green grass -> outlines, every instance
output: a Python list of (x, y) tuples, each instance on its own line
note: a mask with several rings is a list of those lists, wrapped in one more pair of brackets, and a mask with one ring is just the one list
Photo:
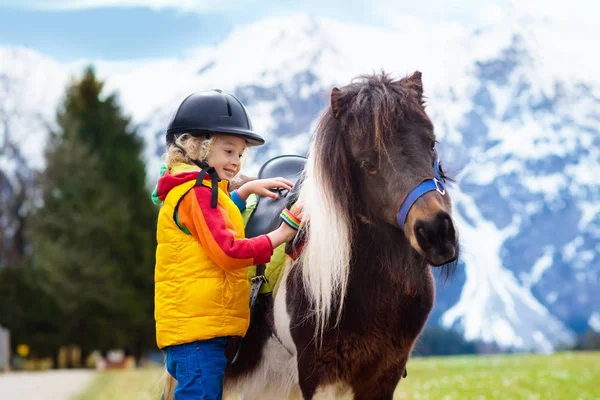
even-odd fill
[(436, 358), (414, 358), (408, 362), (408, 378), (397, 387), (394, 399), (444, 400), (463, 399), (512, 399), (545, 400), (549, 399), (566, 400), (600, 399), (600, 352), (593, 353), (562, 353), (551, 355), (509, 355)]
[(100, 372), (94, 379), (84, 392), (74, 397), (73, 400), (155, 400), (160, 399), (160, 394), (162, 390), (162, 380), (164, 372), (164, 368), (160, 367), (147, 367), (134, 370), (111, 370)]
[[(541, 355), (513, 355), (413, 358), (408, 363), (408, 378), (400, 383), (396, 391), (394, 399), (469, 400), (513, 399), (544, 400), (600, 400), (600, 352), (589, 352), (585, 353), (561, 353), (547, 356)], [(134, 371), (108, 371), (99, 374), (83, 394), (78, 396), (73, 400), (93, 400), (158, 399), (163, 371), (161, 368), (147, 368)]]

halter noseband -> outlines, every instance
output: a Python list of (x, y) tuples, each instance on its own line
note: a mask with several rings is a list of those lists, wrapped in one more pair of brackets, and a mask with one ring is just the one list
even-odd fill
[(424, 181), (417, 186), (408, 194), (401, 207), (397, 217), (397, 221), (400, 227), (403, 228), (409, 211), (413, 204), (423, 195), (431, 191), (438, 191), (443, 197), (446, 192), (440, 173), (439, 159), (436, 152), (434, 164), (435, 177)]

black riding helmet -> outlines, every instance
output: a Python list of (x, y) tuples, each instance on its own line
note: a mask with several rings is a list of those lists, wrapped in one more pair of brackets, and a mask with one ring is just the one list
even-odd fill
[(243, 104), (234, 96), (217, 89), (212, 89), (191, 94), (182, 102), (172, 117), (167, 129), (166, 141), (167, 145), (173, 143), (178, 134), (188, 133), (194, 136), (208, 136), (212, 133), (220, 133), (243, 137), (249, 146), (256, 146), (264, 144), (264, 139), (253, 131), (251, 121)]

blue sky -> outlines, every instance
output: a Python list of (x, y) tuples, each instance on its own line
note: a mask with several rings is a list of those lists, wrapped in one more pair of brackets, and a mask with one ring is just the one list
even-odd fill
[[(0, 46), (22, 46), (34, 49), (61, 61), (88, 59), (118, 60), (177, 56), (191, 48), (219, 42), (237, 25), (247, 23), (266, 16), (298, 12), (304, 12), (314, 15), (331, 17), (350, 22), (359, 22), (377, 25), (383, 23), (380, 12), (359, 0), (333, 0), (325, 1), (303, 0), (258, 1), (252, 0), (219, 1), (163, 0), (0, 0)], [(404, 8), (407, 12), (426, 15), (428, 7), (407, 4)]]
[(0, 8), (0, 46), (17, 45), (35, 49), (62, 61), (69, 61), (82, 58), (118, 60), (136, 58), (151, 58), (176, 55), (188, 48), (213, 43), (223, 38), (234, 25), (221, 14), (212, 12), (201, 15), (194, 13), (184, 13), (174, 9), (156, 10), (141, 7), (131, 8), (105, 7), (94, 9), (62, 10), (45, 10), (6, 8)]
[[(509, 10), (515, 6), (513, 0), (464, 0), (453, 5), (445, 0), (247, 0), (212, 1), (195, 0), (0, 0), (0, 46), (22, 46), (36, 50), (60, 61), (72, 61), (81, 59), (112, 60), (145, 59), (178, 56), (195, 47), (219, 43), (236, 26), (268, 16), (302, 12), (317, 16), (325, 16), (348, 22), (359, 22), (393, 29), (398, 15), (414, 17), (427, 23), (454, 22), (463, 25), (476, 25), (479, 20), (490, 14), (490, 9), (499, 5)], [(544, 12), (552, 18), (560, 18), (568, 22), (570, 15), (578, 27), (586, 15), (595, 15), (589, 9), (587, 0), (571, 0), (567, 8), (561, 0), (536, 1), (532, 0), (527, 7), (537, 15)]]

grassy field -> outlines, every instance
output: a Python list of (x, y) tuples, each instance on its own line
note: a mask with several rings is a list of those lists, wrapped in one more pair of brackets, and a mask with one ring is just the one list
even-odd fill
[(159, 367), (149, 367), (135, 370), (121, 371), (113, 370), (100, 372), (84, 392), (73, 398), (73, 400), (159, 400), (162, 389), (162, 380), (164, 369)]
[[(394, 399), (462, 400), (467, 399), (487, 400), (491, 399), (586, 400), (600, 400), (600, 352), (592, 353), (561, 353), (547, 356), (541, 355), (514, 355), (425, 358), (413, 358), (408, 363), (408, 378), (398, 386)], [(100, 373), (85, 392), (78, 396), (73, 400), (103, 400), (158, 399), (163, 370), (159, 368), (148, 368), (135, 371), (117, 372), (113, 371)]]
[(408, 378), (399, 385), (396, 391), (395, 399), (486, 399), (576, 400), (600, 399), (600, 353), (562, 353), (548, 356), (540, 355), (514, 355), (412, 359), (408, 365)]

